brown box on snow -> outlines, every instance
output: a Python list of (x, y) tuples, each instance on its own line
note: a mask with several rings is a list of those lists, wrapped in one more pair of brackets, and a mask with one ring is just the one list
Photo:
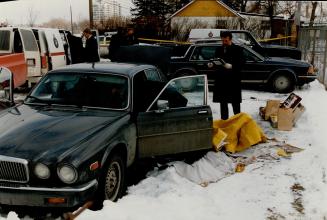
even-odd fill
[(280, 107), (280, 100), (268, 100), (266, 105), (264, 119), (266, 120), (270, 120), (270, 116), (273, 115), (277, 115), (279, 107)]
[[(279, 100), (268, 100), (265, 108), (259, 110), (262, 117), (266, 120), (271, 120), (271, 116), (277, 116), (277, 126), (276, 126), (278, 130), (288, 131), (292, 130), (292, 129), (296, 122), (298, 120), (305, 110), (305, 107), (300, 103), (296, 106), (293, 108), (288, 108), (282, 107), (282, 106)], [(274, 124), (273, 122), (272, 125)]]
[(278, 130), (288, 131), (292, 130), (292, 129), (296, 122), (298, 120), (305, 110), (305, 108), (303, 105), (299, 104), (295, 109), (289, 108), (279, 108), (277, 116), (278, 120), (277, 125)]

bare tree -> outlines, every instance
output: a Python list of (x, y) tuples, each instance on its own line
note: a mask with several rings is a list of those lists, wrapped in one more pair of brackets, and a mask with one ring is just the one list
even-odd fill
[(313, 27), (314, 22), (316, 17), (316, 9), (318, 5), (318, 2), (317, 1), (313, 1), (312, 3), (311, 1), (312, 7), (311, 14), (310, 18), (309, 27)]
[(35, 26), (38, 15), (38, 12), (34, 10), (35, 9), (31, 6), (28, 10), (27, 24), (30, 28), (31, 27)]
[(60, 18), (54, 18), (47, 22), (42, 24), (43, 27), (54, 28), (63, 29), (67, 30), (70, 29), (71, 23), (70, 25), (70, 21)]
[(171, 38), (178, 41), (186, 41), (188, 38), (189, 34), (192, 29), (206, 28), (210, 28), (208, 22), (201, 21), (197, 20), (190, 20), (186, 18), (185, 18), (178, 20), (179, 21), (173, 23), (171, 29)]

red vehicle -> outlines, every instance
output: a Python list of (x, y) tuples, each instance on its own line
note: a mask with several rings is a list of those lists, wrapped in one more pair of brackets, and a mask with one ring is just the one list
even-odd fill
[(51, 29), (39, 28), (35, 29), (31, 28), (18, 28), (11, 27), (7, 28), (0, 28), (0, 66), (7, 67), (14, 75), (14, 88), (24, 85), (27, 81), (29, 88), (33, 84), (39, 81), (42, 76), (50, 70), (66, 65), (66, 56), (64, 48), (64, 43), (61, 37), (61, 35), (58, 29)]

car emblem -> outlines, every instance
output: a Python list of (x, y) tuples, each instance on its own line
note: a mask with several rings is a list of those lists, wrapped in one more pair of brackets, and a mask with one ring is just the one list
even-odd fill
[(211, 39), (213, 37), (213, 33), (210, 31), (208, 35)]
[(54, 46), (57, 48), (59, 47), (59, 43), (56, 37), (55, 36), (54, 34), (53, 37)]

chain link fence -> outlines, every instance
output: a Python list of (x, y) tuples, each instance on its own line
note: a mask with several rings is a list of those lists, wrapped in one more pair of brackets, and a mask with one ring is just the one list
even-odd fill
[(298, 47), (302, 52), (302, 59), (305, 60), (314, 65), (314, 67), (318, 69), (318, 78), (320, 82), (322, 82), (327, 87), (326, 67), (327, 69), (327, 26), (320, 27), (301, 27), (299, 31), (299, 36)]

